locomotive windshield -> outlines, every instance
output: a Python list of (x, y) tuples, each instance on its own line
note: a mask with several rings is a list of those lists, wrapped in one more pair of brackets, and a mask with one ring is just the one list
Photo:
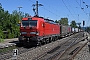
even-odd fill
[(22, 25), (25, 26), (29, 26), (29, 22), (27, 21), (22, 21)]
[(28, 21), (22, 21), (22, 25), (26, 27), (27, 26), (37, 26), (37, 20), (28, 20), (30, 21), (26, 20)]

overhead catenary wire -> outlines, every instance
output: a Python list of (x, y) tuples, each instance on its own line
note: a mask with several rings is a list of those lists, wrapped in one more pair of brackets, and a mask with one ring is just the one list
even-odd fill
[[(46, 10), (56, 16), (60, 18), (62, 16), (60, 16), (46, 8), (44, 7), (46, 6), (41, 7), (45, 10)], [(65, 5), (69, 11), (71, 15), (71, 17), (72, 15), (74, 19), (75, 19), (73, 15), (66, 5), (65, 3)], [(53, 8), (53, 9), (59, 13), (56, 9)], [(32, 1), (30, 2), (35, 3), (31, 0), (28, 1)], [(48, 6), (50, 7), (49, 4)]]
[[(89, 12), (89, 17), (87, 21), (87, 24), (89, 24), (90, 17), (90, 13)], [(77, 2), (79, 1), (75, 0), (80, 7), (81, 8), (83, 7)], [(81, 2), (84, 4), (85, 4), (85, 6), (88, 4), (84, 3), (86, 2), (82, 0)], [(88, 16), (84, 9), (86, 8), (81, 9), (83, 10), (83, 11), (86, 15), (87, 16)], [(88, 7), (89, 9), (89, 6)]]
[[(89, 5), (88, 6), (84, 0), (81, 1), (82, 0), (80, 0), (80, 4), (77, 2), (79, 1), (75, 0), (80, 7), (81, 8), (83, 7), (80, 5), (82, 2), (84, 4), (86, 8), (90, 8)], [(89, 17), (87, 21), (87, 24), (89, 24), (90, 20), (90, 12), (88, 9), (89, 13), (85, 12), (85, 8), (82, 9), (83, 11), (86, 15), (87, 16)], [(89, 15), (87, 15), (88, 13)]]
[(80, 7), (86, 15), (88, 14), (84, 11), (84, 7), (83, 9), (80, 4), (79, 4), (77, 0), (75, 0)]
[[(48, 5), (48, 7), (53, 9), (55, 11), (60, 14), (60, 13), (61, 12), (56, 9), (47, 4), (48, 3), (44, 2), (47, 6)], [(64, 16), (68, 15), (67, 16), (68, 18), (70, 14), (66, 14), (66, 15), (64, 13)], [(61, 15), (56, 14), (59, 16)], [(47, 10), (47, 9), (46, 8), (46, 10)], [(52, 13), (53, 13), (53, 12), (52, 11)], [(75, 15), (75, 14), (74, 13), (74, 15)]]
[[(53, 12), (48, 9), (47, 9), (44, 7), (46, 6), (42, 7), (44, 9), (58, 17), (60, 17), (60, 16)], [(64, 4), (70, 13), (72, 17), (73, 16), (74, 20), (75, 19), (72, 13), (71, 12), (64, 2), (63, 0), (63, 2)], [(53, 8), (53, 9), (59, 13), (59, 11)], [(28, 1), (32, 1), (30, 2), (35, 3), (31, 0)], [(52, 6), (47, 5), (50, 7)], [(46, 3), (45, 2), (45, 4), (46, 4)], [(74, 11), (74, 13), (75, 13), (75, 12)]]
[(60, 16), (47, 9), (44, 7), (42, 8), (53, 14), (59, 17), (60, 17)]
[[(60, 16), (53, 12), (46, 8), (45, 7), (44, 5), (42, 8), (47, 11), (60, 18), (62, 16)], [(32, 1), (30, 2), (35, 3), (31, 0), (28, 1)]]
[[(90, 6), (88, 4), (87, 5), (85, 1), (82, 0), (82, 2), (85, 2), (83, 3), (87, 9), (88, 8), (90, 8)], [(90, 11), (89, 9), (87, 10)]]
[[(89, 11), (90, 6), (86, 4), (84, 5), (86, 5), (86, 9), (88, 9), (88, 13), (85, 14), (88, 14), (88, 18), (87, 23), (88, 24), (90, 24), (90, 9)], [(87, 25), (89, 26), (90, 26), (90, 25)]]
[(69, 5), (70, 9), (75, 13), (73, 14), (77, 14), (75, 12), (69, 3), (68, 0), (66, 0), (68, 5)]
[(31, 0), (28, 1), (32, 1), (30, 2), (35, 3)]
[(67, 9), (74, 19), (75, 19), (75, 18), (67, 6), (63, 0), (62, 1)]
[(89, 12), (85, 14), (88, 14), (88, 19), (87, 23), (89, 24), (90, 20), (90, 9), (89, 11), (90, 6), (87, 4), (86, 3), (86, 2), (82, 0), (82, 2), (85, 2), (83, 3), (88, 10)]
[(59, 13), (61, 12), (56, 9), (52, 7), (46, 3), (44, 2), (49, 8), (51, 8), (58, 13)]
[[(68, 5), (69, 5), (70, 9), (75, 13), (71, 15), (77, 15), (78, 17), (77, 21), (78, 19), (79, 21), (79, 14), (77, 10), (77, 13), (75, 12), (69, 3), (68, 0), (66, 0)], [(76, 8), (78, 7), (73, 7)]]
[[(66, 3), (64, 2), (64, 0), (61, 1), (64, 3), (65, 6), (67, 8), (70, 14), (69, 15), (71, 15), (75, 19), (75, 16), (74, 16), (76, 14), (76, 12), (74, 12), (74, 11), (68, 2), (68, 4), (71, 8), (69, 9), (69, 7), (66, 5)], [(51, 14), (53, 14), (54, 16), (60, 17), (59, 15), (54, 12), (48, 9), (45, 6), (42, 7), (45, 10), (51, 13)], [(77, 4), (80, 6), (80, 8), (82, 8), (82, 3), (83, 3), (83, 0), (79, 0), (79, 2), (77, 0), (75, 0)], [(54, 11), (56, 11), (56, 12), (60, 13), (59, 11), (53, 8)], [(87, 15), (86, 11), (84, 9), (81, 9)], [(32, 0), (28, 0), (31, 1), (32, 3), (36, 3), (33, 1)], [(73, 10), (74, 14), (72, 14), (71, 9)], [(48, 5), (49, 8), (52, 8), (51, 6)], [(47, 5), (46, 3), (44, 2)], [(79, 2), (80, 2), (80, 3)], [(86, 4), (86, 3), (85, 4)], [(79, 18), (78, 18), (79, 19)]]

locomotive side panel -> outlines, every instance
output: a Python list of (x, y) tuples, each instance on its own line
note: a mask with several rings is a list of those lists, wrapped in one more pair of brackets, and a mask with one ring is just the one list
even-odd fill
[(51, 24), (48, 23), (50, 22), (45, 22), (44, 32), (45, 30), (44, 34), (46, 35), (50, 35), (53, 34), (52, 29), (53, 25)]
[(38, 36), (44, 36), (44, 19), (38, 18), (37, 27), (37, 32), (39, 33)]
[(58, 24), (48, 23), (50, 22), (45, 22), (45, 35), (51, 35), (60, 34), (60, 28)]

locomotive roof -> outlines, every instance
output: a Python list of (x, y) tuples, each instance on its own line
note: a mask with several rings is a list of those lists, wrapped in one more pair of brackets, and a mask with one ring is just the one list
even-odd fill
[(38, 16), (30, 17), (32, 16), (28, 17), (22, 18), (22, 20), (32, 20), (32, 18), (40, 18), (44, 19), (45, 22), (48, 22), (54, 24), (58, 24), (53, 21), (54, 20), (43, 18), (45, 17), (36, 17)]

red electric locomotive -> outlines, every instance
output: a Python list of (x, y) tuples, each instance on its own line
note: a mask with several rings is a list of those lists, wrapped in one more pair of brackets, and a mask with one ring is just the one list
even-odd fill
[(71, 27), (69, 26), (60, 25), (56, 23), (53, 22), (55, 21), (48, 19), (44, 19), (46, 18), (40, 17), (38, 15), (38, 1), (36, 1), (36, 4), (32, 5), (35, 7), (36, 5), (36, 8), (33, 8), (34, 13), (35, 11), (35, 15), (36, 16), (32, 17), (23, 18), (20, 24), (20, 33), (21, 33), (19, 38), (19, 42), (24, 44), (25, 45), (40, 45), (44, 43), (44, 44), (49, 42), (54, 41), (61, 37), (68, 35), (70, 32), (71, 34)]
[(23, 18), (20, 26), (20, 33), (21, 33), (19, 38), (19, 42), (24, 44), (25, 45), (41, 45), (41, 44), (50, 42), (56, 40), (54, 39), (58, 39), (60, 36), (60, 25), (57, 24), (53, 22), (53, 20), (46, 19), (42, 17), (26, 17), (28, 18)]

